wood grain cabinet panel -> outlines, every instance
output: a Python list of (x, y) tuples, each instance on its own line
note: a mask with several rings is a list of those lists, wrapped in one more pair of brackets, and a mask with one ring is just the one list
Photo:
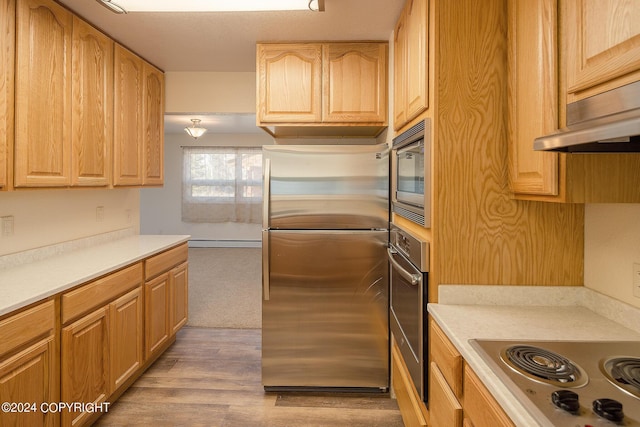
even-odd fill
[(404, 425), (408, 427), (422, 427), (427, 426), (425, 414), (426, 410), (425, 406), (422, 402), (414, 385), (394, 337), (392, 341), (391, 355), (392, 385), (403, 420)]
[(27, 412), (5, 412), (0, 415), (1, 425), (30, 426), (34, 425), (52, 427), (58, 425), (59, 414), (40, 411), (40, 404), (59, 401), (59, 363), (55, 325), (55, 312), (54, 301), (48, 301), (6, 317), (0, 323), (0, 394), (0, 402), (27, 403), (35, 405), (35, 411)]
[(110, 384), (112, 393), (121, 386), (142, 367), (144, 360), (143, 350), (144, 346), (144, 338), (143, 319), (144, 309), (142, 288), (138, 287), (109, 304), (111, 328), (110, 363)]
[(167, 272), (145, 283), (145, 359), (151, 359), (169, 339), (171, 333), (169, 300), (170, 302), (170, 274)]
[(15, 165), (14, 178), (16, 187), (29, 186), (68, 186), (71, 181), (70, 153), (71, 147), (71, 61), (72, 15), (67, 9), (50, 0), (17, 0), (16, 41), (17, 45), (16, 58), (15, 91)]
[(113, 182), (114, 186), (138, 186), (143, 184), (143, 100), (144, 80), (143, 61), (139, 57), (120, 45), (116, 44), (114, 58), (115, 69), (114, 76), (114, 155), (113, 165), (114, 169)]
[(508, 32), (509, 36), (508, 65), (509, 138), (510, 182), (513, 193), (557, 196), (559, 191), (559, 162), (557, 153), (533, 151), (533, 140), (537, 137), (551, 133), (558, 128), (558, 47), (558, 23), (557, 0), (528, 1), (524, 0), (509, 0), (508, 5)]
[(387, 43), (341, 43), (339, 44), (324, 44), (322, 49), (323, 55), (323, 103), (322, 122), (344, 122), (349, 123), (366, 122), (383, 123), (387, 120)]
[(111, 172), (111, 151), (113, 143), (113, 56), (114, 44), (111, 39), (74, 15), (73, 20), (73, 36), (72, 67), (73, 71), (72, 92), (73, 111), (72, 118), (72, 186), (106, 186), (110, 184)]
[(164, 151), (164, 74), (156, 68), (145, 62), (143, 66), (144, 75), (143, 88), (144, 97), (143, 108), (143, 150), (144, 166), (143, 185), (148, 186), (162, 185), (164, 180), (164, 165), (163, 161)]
[[(109, 338), (109, 312), (108, 307), (104, 306), (85, 316), (62, 329), (61, 378), (61, 397), (63, 402), (79, 402), (99, 404), (105, 402), (110, 393), (109, 374), (110, 359)], [(93, 414), (89, 412), (77, 412), (63, 411), (62, 416), (62, 426), (80, 425), (86, 422)]]
[(408, 0), (397, 23), (394, 38), (394, 129), (398, 130), (428, 108), (428, 71), (429, 67), (428, 46), (428, 35), (429, 23), (428, 14), (429, 4), (428, 0)]
[(475, 373), (469, 366), (465, 366), (464, 373), (464, 408), (465, 418), (469, 419), (474, 427), (516, 427), (485, 387)]
[(174, 334), (187, 323), (188, 317), (188, 263), (186, 262), (171, 270), (170, 278), (171, 276), (170, 288), (170, 295), (171, 299), (170, 304), (170, 308), (171, 312), (170, 321), (172, 332)]
[(15, 52), (15, 0), (0, 0), (0, 190), (7, 190), (12, 183), (11, 179), (13, 159), (14, 99), (14, 74)]
[(258, 94), (257, 102), (258, 122), (272, 123), (285, 122), (320, 122), (322, 118), (321, 104), (322, 100), (322, 64), (322, 46), (318, 44), (258, 44), (257, 48)]
[(609, 0), (605, 1), (589, 0), (562, 0), (566, 12), (564, 24), (566, 39), (567, 89), (569, 102), (611, 89), (640, 79), (640, 7), (636, 0)]
[(430, 369), (429, 397), (430, 409), (430, 427), (462, 427), (463, 411), (462, 406), (459, 402), (449, 386), (445, 378), (439, 369), (438, 365), (432, 362)]

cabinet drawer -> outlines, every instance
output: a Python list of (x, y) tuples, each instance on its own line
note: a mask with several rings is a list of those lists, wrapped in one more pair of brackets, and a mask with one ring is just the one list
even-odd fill
[(430, 347), (431, 361), (435, 362), (447, 383), (457, 398), (460, 398), (462, 394), (463, 359), (456, 349), (433, 319), (430, 322)]
[(134, 288), (142, 284), (142, 264), (138, 263), (111, 274), (105, 277), (89, 283), (80, 288), (66, 293), (62, 295), (62, 322), (64, 324), (95, 308), (105, 304), (117, 297)]
[(437, 363), (431, 362), (430, 373), (430, 392), (429, 396), (430, 414), (430, 426), (435, 427), (462, 427), (462, 407), (448, 385), (443, 375), (439, 369)]
[(55, 314), (54, 301), (48, 301), (34, 307), (10, 316), (0, 322), (0, 356), (10, 352), (18, 347), (31, 341), (40, 336), (50, 333), (55, 328)]
[(188, 257), (188, 244), (186, 243), (168, 250), (162, 253), (147, 259), (145, 263), (145, 279), (148, 280), (186, 261)]
[(514, 425), (485, 387), (475, 373), (468, 366), (464, 366), (464, 406), (465, 416), (470, 419), (474, 427), (514, 427)]

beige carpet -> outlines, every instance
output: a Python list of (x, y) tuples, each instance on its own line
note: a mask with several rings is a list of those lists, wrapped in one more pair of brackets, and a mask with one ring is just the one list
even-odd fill
[(188, 325), (202, 327), (227, 328), (261, 328), (261, 248), (189, 248), (189, 316)]

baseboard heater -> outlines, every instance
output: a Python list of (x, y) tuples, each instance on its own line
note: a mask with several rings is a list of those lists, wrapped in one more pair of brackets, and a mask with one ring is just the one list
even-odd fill
[(192, 239), (188, 241), (188, 246), (194, 248), (223, 248), (244, 247), (261, 248), (261, 240), (220, 240), (198, 239)]

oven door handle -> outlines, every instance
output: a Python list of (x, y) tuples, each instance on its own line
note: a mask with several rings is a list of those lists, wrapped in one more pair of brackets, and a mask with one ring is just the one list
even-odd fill
[(419, 285), (422, 281), (422, 276), (419, 274), (413, 274), (407, 271), (394, 259), (394, 255), (399, 254), (396, 250), (390, 247), (387, 250), (389, 259), (391, 263), (395, 270), (399, 272), (402, 277), (413, 285)]

